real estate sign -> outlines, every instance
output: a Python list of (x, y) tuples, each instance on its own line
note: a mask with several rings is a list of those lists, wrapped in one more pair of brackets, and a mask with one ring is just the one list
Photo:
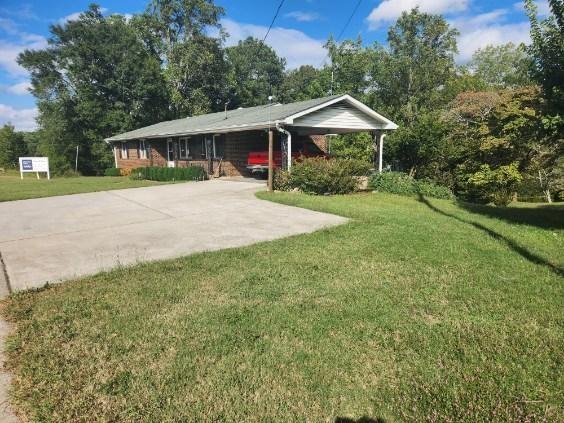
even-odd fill
[(47, 173), (48, 180), (50, 177), (49, 164), (48, 157), (19, 157), (19, 165), (21, 178), (23, 179), (23, 173), (30, 172), (35, 172), (37, 175), (38, 180), (39, 178), (39, 172), (43, 172)]

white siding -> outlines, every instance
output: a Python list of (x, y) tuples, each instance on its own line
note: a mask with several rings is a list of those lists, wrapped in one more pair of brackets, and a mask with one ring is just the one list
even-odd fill
[(375, 119), (352, 106), (347, 103), (340, 102), (326, 107), (319, 110), (295, 119), (293, 125), (296, 126), (304, 126), (322, 128), (339, 128), (362, 129), (378, 129), (383, 127), (384, 123)]

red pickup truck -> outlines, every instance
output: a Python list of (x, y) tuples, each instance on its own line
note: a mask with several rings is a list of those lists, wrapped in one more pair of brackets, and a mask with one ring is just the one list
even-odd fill
[[(268, 171), (268, 151), (256, 151), (248, 153), (247, 168), (251, 173), (262, 173)], [(299, 160), (300, 158), (319, 157), (329, 157), (326, 153), (319, 149), (315, 144), (305, 142), (297, 145), (295, 149), (293, 147), (292, 156), (292, 160)], [(274, 168), (280, 168), (282, 165), (282, 151), (274, 151), (273, 154)]]

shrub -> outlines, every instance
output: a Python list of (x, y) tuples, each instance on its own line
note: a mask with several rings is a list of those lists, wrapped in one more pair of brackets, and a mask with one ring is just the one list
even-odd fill
[(117, 168), (106, 168), (104, 172), (104, 176), (121, 176), (121, 169)]
[(279, 172), (275, 185), (277, 189), (286, 190), (296, 188), (306, 193), (313, 194), (344, 194), (354, 192), (357, 188), (358, 183), (355, 176), (367, 175), (370, 167), (368, 163), (359, 160), (347, 159), (327, 159), (320, 157), (314, 158), (306, 158), (300, 161), (294, 163), (291, 173)]
[(370, 188), (380, 192), (385, 192), (403, 195), (421, 195), (435, 198), (446, 199), (453, 199), (454, 195), (449, 188), (437, 184), (428, 180), (417, 180), (407, 174), (399, 172), (386, 172), (373, 175), (370, 179), (369, 184)]
[(511, 201), (519, 183), (522, 181), (522, 177), (518, 170), (517, 164), (513, 163), (505, 166), (500, 166), (496, 169), (491, 169), (489, 165), (482, 165), (479, 171), (471, 175), (468, 179), (469, 186), (482, 194), (497, 206), (507, 206)]
[(293, 189), (290, 179), (290, 173), (282, 170), (276, 169), (274, 174), (273, 185), (273, 190), (284, 191), (289, 191)]
[(207, 175), (204, 169), (199, 166), (191, 166), (183, 168), (148, 167), (133, 169), (131, 172), (130, 179), (139, 180), (143, 179), (159, 181), (170, 181), (181, 180), (190, 181), (207, 179)]

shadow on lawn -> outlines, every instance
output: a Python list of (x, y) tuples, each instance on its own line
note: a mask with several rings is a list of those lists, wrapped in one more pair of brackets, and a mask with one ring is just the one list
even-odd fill
[(432, 205), (423, 195), (419, 194), (418, 196), (418, 200), (434, 211), (447, 217), (449, 217), (458, 221), (472, 226), (484, 232), (488, 235), (495, 239), (503, 242), (513, 251), (519, 254), (532, 263), (535, 264), (544, 266), (559, 276), (564, 276), (564, 269), (549, 262), (543, 258), (531, 252), (524, 247), (487, 227), (479, 223), (461, 218), (453, 214), (448, 213)]
[(504, 220), (510, 223), (524, 224), (539, 227), (545, 229), (564, 229), (564, 205), (557, 204), (555, 205), (540, 205), (536, 207), (498, 207), (486, 205), (458, 202), (457, 204), (469, 212), (476, 213)]

